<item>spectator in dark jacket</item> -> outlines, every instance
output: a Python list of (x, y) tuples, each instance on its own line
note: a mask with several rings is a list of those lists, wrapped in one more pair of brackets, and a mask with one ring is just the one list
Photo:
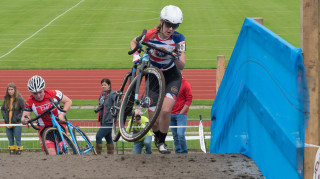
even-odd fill
[[(21, 119), (23, 111), (24, 105), (24, 101), (20, 94), (18, 92), (15, 84), (13, 83), (9, 83), (7, 87), (6, 93), (3, 104), (1, 108), (1, 113), (4, 119), (5, 124), (21, 124)], [(9, 125), (11, 126), (6, 126), (5, 128), (9, 143), (9, 150), (11, 155), (15, 154), (20, 155), (23, 149), (23, 147), (21, 141), (22, 126), (17, 126)], [(18, 146), (15, 146), (14, 141), (15, 140), (16, 140), (16, 145)]]
[(113, 105), (115, 100), (116, 94), (112, 89), (111, 86), (111, 81), (107, 78), (105, 78), (101, 80), (101, 82), (102, 92), (99, 98), (99, 105), (95, 112), (99, 112), (99, 121), (101, 125), (101, 127), (98, 131), (96, 135), (96, 150), (97, 154), (101, 154), (102, 150), (102, 139), (104, 138), (106, 139), (107, 153), (109, 154), (113, 154), (114, 152), (114, 145), (112, 139), (112, 129), (113, 119), (111, 114), (110, 109)]

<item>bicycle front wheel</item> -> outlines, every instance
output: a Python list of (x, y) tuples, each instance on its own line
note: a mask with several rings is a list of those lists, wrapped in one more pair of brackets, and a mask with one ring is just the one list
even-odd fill
[[(119, 129), (122, 136), (124, 140), (131, 142), (136, 141), (143, 137), (152, 127), (156, 121), (160, 113), (164, 97), (165, 89), (165, 82), (164, 77), (161, 71), (157, 68), (153, 67), (149, 67), (144, 70), (141, 76), (136, 76), (129, 86), (127, 91), (124, 97), (120, 108), (119, 115)], [(139, 109), (143, 114), (145, 116), (149, 118), (149, 122), (144, 126), (137, 129), (133, 129), (132, 126), (128, 126), (128, 121), (132, 118), (127, 116), (132, 115), (135, 109)], [(135, 91), (138, 80), (138, 78), (141, 78), (141, 82), (139, 88), (138, 96), (135, 95)], [(149, 116), (148, 110), (154, 111)], [(138, 101), (134, 98), (137, 97)]]
[[(60, 135), (58, 129), (53, 127), (46, 128), (42, 135), (42, 141), (44, 149), (46, 154), (49, 155), (49, 149), (53, 147), (54, 145), (57, 156), (58, 155), (79, 155), (79, 151), (78, 149), (72, 140), (67, 136), (65, 132), (62, 132), (63, 137), (66, 145), (66, 148), (64, 148), (64, 147), (61, 136)], [(48, 145), (53, 145), (51, 146)]]
[(92, 154), (97, 155), (96, 151), (92, 143), (87, 135), (79, 128), (73, 127), (72, 131), (75, 138), (75, 140), (79, 148), (79, 151), (81, 155), (84, 154)]
[(117, 92), (117, 96), (115, 100), (113, 108), (112, 107), (111, 112), (113, 117), (112, 134), (112, 140), (115, 142), (117, 142), (119, 139), (121, 135), (120, 133), (118, 121), (119, 115), (119, 111), (122, 101), (123, 98), (126, 90), (127, 90), (130, 83), (130, 79), (132, 75), (131, 71), (130, 73), (129, 71), (125, 76), (122, 83), (121, 87)]

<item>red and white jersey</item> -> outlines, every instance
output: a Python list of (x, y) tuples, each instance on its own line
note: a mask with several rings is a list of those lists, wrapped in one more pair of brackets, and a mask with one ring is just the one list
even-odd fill
[[(170, 52), (172, 52), (175, 48), (176, 44), (180, 43), (181, 47), (181, 50), (185, 51), (186, 47), (185, 40), (184, 36), (178, 32), (175, 31), (168, 39), (161, 39), (158, 34), (155, 34), (157, 28), (153, 28), (155, 29), (148, 30), (146, 34), (145, 40), (143, 41), (148, 42), (158, 47), (166, 50)], [(157, 50), (152, 49), (150, 52), (150, 65), (153, 66), (158, 67), (159, 69), (165, 71), (161, 68), (170, 63), (172, 57)], [(176, 64), (173, 63), (169, 68), (165, 69), (166, 70), (167, 70), (171, 68)]]
[[(24, 110), (24, 111), (35, 112), (33, 113), (37, 116), (43, 113), (44, 111), (52, 106), (51, 102), (49, 100), (50, 97), (53, 101), (59, 102), (63, 97), (63, 95), (61, 91), (57, 90), (44, 90), (45, 93), (44, 98), (42, 101), (37, 101), (33, 96), (33, 95), (30, 96), (25, 103)], [(40, 126), (45, 126), (43, 127), (51, 126), (53, 125), (50, 117), (50, 113), (43, 115), (38, 121)], [(53, 113), (56, 116), (58, 116), (60, 112), (56, 109), (52, 109)]]

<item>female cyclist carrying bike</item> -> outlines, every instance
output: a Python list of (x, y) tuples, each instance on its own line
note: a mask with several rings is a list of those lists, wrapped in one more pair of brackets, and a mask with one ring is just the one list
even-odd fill
[[(43, 113), (44, 111), (52, 106), (52, 104), (49, 100), (50, 98), (54, 101), (64, 103), (64, 111), (68, 111), (71, 106), (72, 102), (68, 97), (58, 90), (45, 90), (45, 80), (41, 77), (36, 75), (30, 78), (28, 82), (28, 89), (32, 94), (25, 103), (24, 110), (21, 120), (23, 124), (27, 124), (30, 119), (31, 111), (37, 116)], [(40, 130), (38, 131), (40, 144), (43, 151), (44, 151), (42, 140), (42, 134), (45, 128), (53, 126), (50, 114), (46, 114), (40, 118), (39, 118), (38, 122)], [(49, 149), (48, 148), (49, 155), (55, 155), (56, 151), (54, 141), (46, 140), (47, 145)], [(53, 114), (59, 117), (59, 122), (65, 122), (65, 113), (61, 112), (56, 109), (52, 110)], [(66, 129), (65, 125), (61, 124), (65, 130)], [(59, 143), (62, 148), (63, 142)]]
[[(179, 92), (181, 84), (182, 77), (180, 71), (184, 69), (186, 57), (186, 48), (185, 39), (183, 35), (176, 30), (183, 21), (183, 17), (181, 9), (178, 6), (168, 5), (163, 8), (160, 14), (160, 24), (156, 27), (154, 29), (148, 30), (144, 41), (166, 50), (173, 53), (176, 58), (173, 64), (167, 68), (163, 69), (164, 66), (168, 64), (171, 60), (172, 56), (166, 54), (155, 50), (150, 50), (150, 66), (154, 66), (162, 70), (163, 74), (165, 78), (165, 96), (161, 110), (160, 114), (156, 122), (152, 128), (155, 135), (154, 141), (160, 153), (165, 154), (169, 154), (170, 152), (167, 148), (165, 142), (169, 127), (170, 123), (170, 114), (175, 102)], [(135, 52), (133, 55), (133, 62), (136, 63), (140, 58), (139, 53)], [(130, 43), (131, 50), (135, 48), (137, 44), (136, 37)], [(152, 106), (149, 109), (149, 117), (152, 116), (154, 110)], [(178, 43), (179, 48), (177, 52), (173, 52)]]

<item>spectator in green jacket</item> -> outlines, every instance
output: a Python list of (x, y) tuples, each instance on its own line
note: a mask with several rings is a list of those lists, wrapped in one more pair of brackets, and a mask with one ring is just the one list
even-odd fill
[[(133, 151), (134, 154), (142, 154), (142, 151), (143, 147), (145, 147), (145, 151), (143, 154), (152, 154), (152, 143), (151, 145), (152, 140), (152, 136), (151, 131), (147, 131), (149, 132), (142, 138), (137, 141), (134, 142), (134, 146)], [(133, 129), (139, 132), (139, 127), (144, 127), (149, 121), (147, 117), (140, 115), (142, 114), (140, 110), (135, 110), (134, 115), (133, 113), (133, 118), (129, 121), (128, 126), (130, 126), (133, 119), (133, 123), (132, 125)], [(129, 127), (125, 130), (129, 131)]]

